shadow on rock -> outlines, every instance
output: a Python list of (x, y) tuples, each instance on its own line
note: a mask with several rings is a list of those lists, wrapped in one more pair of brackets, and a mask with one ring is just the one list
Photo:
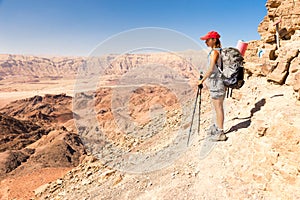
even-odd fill
[(245, 121), (240, 122), (237, 124), (231, 127), (229, 131), (226, 132), (226, 134), (234, 131), (238, 131), (239, 129), (248, 128), (250, 125), (252, 121), (251, 120), (251, 119), (256, 112), (260, 111), (262, 107), (266, 104), (266, 100), (267, 99), (263, 98), (262, 99), (255, 103), (254, 108), (253, 107), (250, 111), (250, 116), (245, 118), (238, 118), (238, 117), (231, 119), (233, 120), (240, 119), (244, 119)]

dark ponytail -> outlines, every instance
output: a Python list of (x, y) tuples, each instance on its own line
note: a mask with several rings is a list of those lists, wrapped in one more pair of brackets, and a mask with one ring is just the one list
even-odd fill
[(221, 48), (221, 43), (219, 39), (217, 38), (216, 37), (215, 47), (217, 48)]

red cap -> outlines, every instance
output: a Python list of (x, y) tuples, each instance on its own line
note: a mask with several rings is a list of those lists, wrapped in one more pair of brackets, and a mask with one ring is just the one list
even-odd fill
[(208, 32), (205, 36), (199, 38), (202, 40), (206, 40), (212, 38), (214, 38), (219, 39), (220, 37), (219, 33), (218, 33), (214, 31), (212, 31)]

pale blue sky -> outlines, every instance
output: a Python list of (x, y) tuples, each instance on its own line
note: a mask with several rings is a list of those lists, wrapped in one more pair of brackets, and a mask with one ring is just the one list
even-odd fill
[(185, 34), (200, 43), (199, 37), (209, 31), (214, 30), (220, 32), (223, 46), (235, 46), (239, 38), (248, 41), (260, 38), (257, 32), (257, 27), (266, 14), (266, 10), (265, 6), (266, 0), (215, 0), (211, 1), (205, 0), (0, 0), (0, 53), (46, 55), (79, 55), (86, 56), (100, 43), (111, 36), (130, 29), (146, 27), (159, 27), (176, 30)]

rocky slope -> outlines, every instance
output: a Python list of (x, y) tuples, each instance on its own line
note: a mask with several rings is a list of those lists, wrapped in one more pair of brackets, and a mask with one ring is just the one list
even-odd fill
[[(77, 117), (72, 108), (72, 97), (63, 94), (55, 95), (36, 96), (5, 103), (1, 110), (1, 151), (0, 156), (1, 176), (1, 198), (20, 198), (26, 199), (31, 198), (33, 189), (60, 176), (67, 170), (78, 165), (85, 153), (85, 149), (77, 133), (74, 121)], [(111, 55), (98, 58), (44, 58), (32, 56), (0, 55), (0, 89), (4, 95), (16, 92), (30, 92), (31, 85), (28, 89), (26, 84), (35, 85), (42, 81), (40, 88), (43, 88), (43, 84), (51, 84), (63, 79), (74, 79), (78, 72), (79, 68), (87, 68), (88, 73), (100, 72), (102, 81), (108, 80), (112, 88), (119, 77), (130, 71), (140, 67), (159, 65), (174, 72), (159, 74), (158, 79), (171, 81), (179, 77), (186, 79), (195, 79), (195, 66), (202, 66), (203, 57), (199, 56), (199, 52), (189, 52), (174, 54), (170, 53), (158, 54), (143, 54), (139, 55), (127, 54), (122, 56), (116, 55)], [(153, 87), (136, 90), (137, 96), (132, 96), (131, 116), (144, 126), (150, 119), (143, 113), (150, 109), (152, 103), (161, 104), (169, 107), (175, 102), (174, 95), (169, 95), (170, 91), (160, 87), (152, 86)], [(124, 141), (119, 144), (125, 148), (131, 148), (134, 141), (114, 133), (116, 128), (111, 119), (112, 114), (109, 106), (111, 102), (112, 90), (108, 87), (93, 92), (96, 98), (96, 111), (98, 115), (98, 120), (108, 134), (111, 132), (112, 139)], [(147, 94), (151, 94), (150, 98), (144, 95), (142, 101), (147, 104), (141, 104), (138, 94), (147, 90)], [(141, 71), (132, 74), (127, 80), (141, 77)], [(31, 183), (23, 185), (23, 181)], [(36, 177), (29, 176), (34, 173)]]
[(67, 96), (64, 94), (57, 95), (45, 95), (44, 97), (40, 96), (35, 96), (27, 99), (17, 100), (12, 102), (1, 109), (1, 111), (4, 115), (8, 115), (12, 117), (15, 117), (21, 120), (29, 120), (36, 123), (44, 125), (53, 126), (53, 124), (62, 124), (72, 119), (73, 119), (73, 115), (71, 103), (73, 97)]
[[(1, 145), (0, 152), (2, 152), (9, 149), (19, 150), (23, 148), (29, 144), (34, 142), (44, 135), (47, 134), (47, 130), (46, 130), (35, 124), (29, 121), (21, 121), (11, 117), (1, 114), (0, 115), (0, 123), (2, 134), (1, 133), (0, 143)], [(21, 139), (25, 138), (28, 140), (23, 140)]]
[[(71, 110), (71, 98), (63, 94), (61, 95), (46, 95), (45, 97), (37, 96), (31, 98), (15, 101), (0, 110), (0, 124), (1, 134), (0, 141), (1, 145), (0, 156), (0, 174), (1, 186), (0, 195), (1, 199), (30, 199), (33, 195), (32, 190), (44, 183), (55, 180), (68, 170), (78, 165), (85, 153), (85, 149), (78, 135), (73, 131), (74, 127), (72, 124), (73, 114)], [(30, 178), (29, 174), (34, 174), (38, 175)]]
[[(201, 130), (199, 134), (194, 134), (192, 146), (184, 151), (180, 151), (179, 159), (171, 159), (167, 165), (156, 170), (138, 174), (122, 170), (112, 163), (126, 166), (128, 160), (125, 155), (123, 163), (118, 154), (110, 153), (112, 145), (126, 152), (156, 152), (171, 145), (179, 130), (183, 133), (181, 138), (185, 146), (189, 129), (194, 104), (195, 90), (180, 88), (181, 83), (176, 83), (174, 87), (183, 93), (176, 94), (161, 85), (128, 86), (131, 92), (129, 97), (125, 97), (127, 93), (126, 85), (108, 86), (97, 90), (90, 94), (81, 93), (82, 96), (95, 97), (95, 103), (91, 112), (96, 112), (97, 122), (111, 142), (103, 146), (103, 154), (109, 155), (111, 160), (98, 160), (91, 155), (81, 161), (84, 150), (74, 126), (74, 119), (70, 116), (78, 116), (71, 108), (71, 102), (72, 98), (65, 95), (47, 95), (43, 97), (38, 96), (13, 102), (1, 109), (9, 123), (20, 124), (13, 129), (17, 131), (23, 127), (25, 133), (36, 128), (51, 128), (41, 138), (18, 150), (6, 151), (1, 156), (5, 168), (8, 160), (14, 160), (21, 164), (5, 175), (5, 179), (1, 181), (1, 198), (6, 199), (18, 198), (28, 199), (32, 197), (32, 193), (34, 189), (38, 199), (146, 199), (188, 199), (235, 198), (238, 194), (241, 199), (276, 198), (284, 198), (297, 199), (299, 184), (299, 162), (298, 158), (299, 150), (299, 107), (293, 97), (293, 90), (291, 86), (278, 86), (272, 83), (268, 83), (265, 78), (250, 77), (240, 91), (234, 90), (233, 99), (226, 99), (226, 124), (228, 141), (214, 145), (212, 151), (204, 154), (203, 149), (212, 144), (207, 143), (205, 129), (209, 127), (211, 115), (208, 92), (204, 89), (202, 95), (201, 124)], [(129, 115), (131, 120), (122, 120), (118, 113)], [(137, 131), (137, 135), (123, 133), (128, 129)], [(176, 148), (168, 155), (171, 157), (181, 150)], [(123, 104), (122, 97), (128, 98), (127, 104)], [(88, 105), (83, 101), (79, 101), (81, 107)], [(165, 109), (163, 114), (161, 108), (152, 105), (159, 105)], [(113, 98), (116, 104), (111, 104)], [(23, 182), (29, 183), (24, 187)], [(128, 106), (128, 110), (121, 109)], [(73, 169), (78, 163), (82, 163)]]
[[(206, 147), (209, 143), (206, 139), (205, 129), (210, 125), (211, 114), (207, 90), (203, 91), (202, 101), (201, 130), (193, 139), (192, 146), (182, 153), (179, 158), (172, 161), (168, 165), (157, 170), (140, 173), (131, 173), (124, 169), (113, 168), (110, 164), (91, 156), (87, 157), (80, 165), (69, 172), (62, 178), (54, 182), (44, 185), (34, 191), (39, 199), (170, 199), (230, 199), (234, 198), (247, 199), (274, 199), (278, 198), (291, 199), (300, 199), (300, 170), (299, 159), (300, 145), (299, 107), (293, 97), (291, 86), (279, 86), (267, 82), (266, 79), (251, 77), (246, 81), (246, 85), (239, 91), (234, 91), (233, 99), (226, 99), (226, 126), (229, 139), (225, 142), (221, 142), (213, 145), (211, 151), (203, 154)], [(171, 144), (167, 138), (174, 138), (174, 133), (169, 131), (167, 136), (163, 130), (155, 135), (147, 137), (141, 142), (120, 139), (124, 134), (115, 132), (115, 137), (110, 131), (111, 139), (118, 143), (125, 144), (118, 146), (143, 153), (146, 149), (151, 152), (158, 151)], [(194, 94), (189, 92), (187, 99), (191, 99), (184, 106), (190, 108), (188, 113), (177, 116), (178, 121), (167, 125), (176, 129), (181, 126), (179, 121), (191, 120)], [(101, 111), (99, 117), (104, 115), (113, 116), (106, 119), (106, 124), (116, 120), (108, 109), (106, 113)], [(159, 129), (164, 120), (160, 118), (154, 118), (156, 126), (151, 129)], [(186, 124), (181, 131), (188, 132), (190, 124)], [(110, 158), (120, 161), (119, 157), (112, 153)], [(144, 125), (141, 129), (146, 134), (150, 130)], [(125, 156), (121, 162), (131, 162)], [(146, 95), (149, 91), (145, 90), (139, 95)], [(178, 112), (181, 110), (175, 107), (172, 112)], [(109, 146), (105, 146), (104, 151), (110, 151)], [(103, 124), (106, 118), (100, 118)], [(161, 144), (157, 141), (168, 141)], [(195, 133), (197, 126), (193, 126)], [(156, 142), (151, 141), (154, 137)], [(181, 138), (186, 141), (186, 137)]]

